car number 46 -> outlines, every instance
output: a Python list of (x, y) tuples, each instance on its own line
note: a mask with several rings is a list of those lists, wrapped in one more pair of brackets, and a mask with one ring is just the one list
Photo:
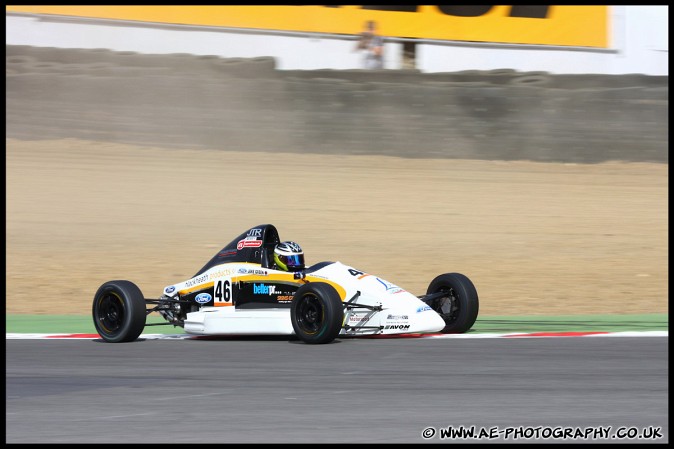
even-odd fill
[(225, 279), (220, 279), (215, 281), (214, 290), (215, 303), (230, 302), (231, 300), (231, 285), (229, 280)]

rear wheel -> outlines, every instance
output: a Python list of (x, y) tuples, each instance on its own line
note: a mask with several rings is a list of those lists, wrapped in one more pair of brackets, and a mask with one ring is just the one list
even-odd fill
[(477, 318), (479, 307), (478, 295), (475, 287), (471, 281), (464, 275), (457, 273), (447, 273), (438, 276), (431, 282), (427, 290), (427, 294), (442, 292), (446, 293), (445, 296), (432, 300), (427, 304), (432, 308), (442, 317), (446, 325), (441, 332), (446, 333), (463, 333), (468, 331), (473, 325)]
[(341, 330), (344, 318), (344, 311), (341, 299), (335, 288), (324, 282), (312, 282), (304, 285), (298, 289), (294, 296), (291, 306), (291, 317), (292, 325), (296, 335), (305, 343), (316, 344), (322, 344), (331, 342), (337, 337)]
[(143, 331), (146, 321), (146, 305), (144, 297), (140, 290), (134, 283), (124, 280), (116, 280), (107, 282), (101, 286), (95, 294), (92, 310), (94, 324), (98, 333), (105, 341), (113, 343), (135, 341)]

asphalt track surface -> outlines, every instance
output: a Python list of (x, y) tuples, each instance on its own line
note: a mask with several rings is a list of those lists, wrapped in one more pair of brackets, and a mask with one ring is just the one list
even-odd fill
[[(341, 339), (329, 345), (307, 345), (289, 338), (260, 337), (205, 340), (145, 340), (124, 344), (110, 344), (97, 340), (6, 340), (6, 443), (359, 443), (536, 442), (513, 433), (558, 428), (586, 431), (610, 426), (609, 437), (624, 428), (640, 431), (660, 428), (661, 439), (552, 439), (538, 441), (576, 443), (668, 442), (668, 339), (659, 337), (621, 338), (429, 339), (407, 338), (377, 339)], [(439, 432), (450, 425), (500, 430), (500, 440), (440, 439)], [(430, 427), (437, 431), (434, 437), (425, 441), (421, 432)]]

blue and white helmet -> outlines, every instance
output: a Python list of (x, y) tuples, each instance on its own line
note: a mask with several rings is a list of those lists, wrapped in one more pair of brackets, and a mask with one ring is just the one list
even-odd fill
[(291, 241), (286, 241), (277, 244), (274, 250), (274, 261), (277, 267), (281, 270), (294, 272), (303, 270), (305, 266), (303, 249), (296, 243)]

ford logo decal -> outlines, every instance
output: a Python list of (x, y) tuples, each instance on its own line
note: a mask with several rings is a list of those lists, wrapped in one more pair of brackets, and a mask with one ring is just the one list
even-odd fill
[(212, 297), (210, 294), (206, 293), (200, 293), (195, 297), (195, 301), (200, 304), (205, 304), (211, 301)]
[(174, 292), (175, 291), (175, 287), (174, 286), (170, 286), (165, 289), (165, 292), (169, 294)]

